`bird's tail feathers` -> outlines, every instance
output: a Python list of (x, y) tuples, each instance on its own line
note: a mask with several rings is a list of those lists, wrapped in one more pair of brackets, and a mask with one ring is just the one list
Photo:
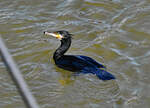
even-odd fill
[(96, 73), (95, 73), (99, 79), (104, 80), (112, 80), (116, 79), (115, 76), (108, 72), (104, 70), (99, 69), (101, 70), (100, 71), (96, 71)]

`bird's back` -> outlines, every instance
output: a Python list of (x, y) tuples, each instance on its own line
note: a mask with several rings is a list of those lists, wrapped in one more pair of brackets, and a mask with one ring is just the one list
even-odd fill
[(99, 78), (103, 80), (106, 80), (115, 79), (115, 77), (113, 75), (106, 71), (100, 68), (106, 68), (103, 65), (97, 62), (93, 59), (89, 57), (80, 55), (65, 55), (63, 56), (56, 61), (55, 62), (57, 66), (66, 70), (77, 72), (82, 73), (89, 73), (96, 74), (98, 77)]

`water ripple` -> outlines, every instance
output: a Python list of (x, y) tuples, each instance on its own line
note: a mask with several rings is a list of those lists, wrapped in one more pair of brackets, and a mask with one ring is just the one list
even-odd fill
[[(140, 108), (142, 107), (149, 108), (149, 94), (147, 94), (149, 90), (149, 78), (150, 44), (149, 45), (150, 37), (150, 2), (147, 0), (96, 0), (63, 0), (53, 1), (47, 0), (43, 1), (39, 0), (35, 1), (30, 1), (6, 0), (0, 2), (0, 33), (4, 39), (10, 51), (13, 56), (31, 89), (40, 104), (44, 108), (71, 108), (90, 108), (109, 107), (118, 108), (125, 107)], [(58, 46), (59, 42), (57, 40), (43, 36), (43, 31), (48, 30), (54, 31), (57, 30), (67, 30), (74, 34), (72, 46), (68, 53), (71, 54), (81, 54), (89, 56), (106, 65), (109, 71), (115, 74), (117, 81), (111, 82), (103, 82), (97, 79), (97, 77), (90, 75), (82, 75), (75, 78), (70, 76), (70, 72), (62, 70), (56, 67), (52, 59), (53, 53)], [(1, 91), (0, 100), (0, 107), (23, 108), (23, 103), (19, 95), (16, 91), (15, 85), (13, 85), (10, 78), (9, 78), (3, 63), (0, 60), (0, 79), (1, 83), (0, 87)]]

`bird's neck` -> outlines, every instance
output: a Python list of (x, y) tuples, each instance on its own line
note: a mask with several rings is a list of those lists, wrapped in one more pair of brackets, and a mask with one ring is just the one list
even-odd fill
[(71, 38), (65, 40), (61, 40), (61, 44), (57, 50), (55, 52), (53, 56), (53, 58), (55, 61), (62, 57), (64, 54), (69, 48), (71, 44)]

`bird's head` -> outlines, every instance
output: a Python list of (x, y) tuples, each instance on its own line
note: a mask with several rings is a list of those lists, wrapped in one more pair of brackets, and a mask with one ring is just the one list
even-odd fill
[(71, 35), (68, 31), (62, 30), (63, 31), (58, 31), (52, 32), (44, 31), (44, 34), (47, 35), (55, 37), (60, 40), (63, 40), (71, 38), (72, 34)]

